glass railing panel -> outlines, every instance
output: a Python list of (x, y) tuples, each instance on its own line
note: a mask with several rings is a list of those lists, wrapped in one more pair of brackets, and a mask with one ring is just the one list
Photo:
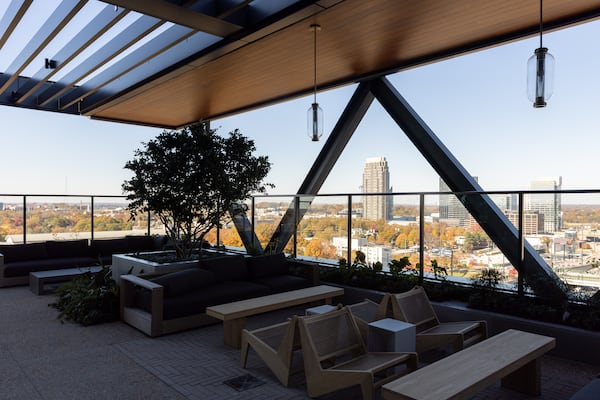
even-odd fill
[[(408, 268), (416, 268), (419, 262), (420, 240), (420, 196), (416, 195), (395, 195), (393, 198), (392, 219), (388, 221), (385, 234), (385, 240), (391, 245), (391, 260), (399, 260), (407, 256), (411, 266)], [(389, 261), (383, 265), (385, 271), (389, 271)]]
[(148, 218), (147, 213), (140, 213), (132, 220), (130, 213), (127, 209), (127, 202), (122, 197), (94, 197), (94, 210), (93, 227), (95, 239), (112, 238), (124, 237), (130, 235), (147, 235), (147, 230)]
[(564, 193), (556, 200), (560, 202), (560, 230), (554, 233), (546, 245), (548, 261), (558, 276), (576, 293), (586, 296), (594, 293), (600, 285), (600, 193)]
[(2, 196), (0, 199), (0, 243), (23, 243), (23, 229), (24, 225), (23, 214), (23, 196)]
[(64, 240), (87, 239), (91, 238), (91, 201), (89, 197), (69, 197), (71, 196), (60, 197), (27, 196), (27, 200), (26, 207), (27, 211), (26, 218), (26, 239), (28, 243), (35, 242), (40, 242), (50, 240)]
[[(452, 194), (437, 194), (439, 200), (438, 221), (432, 220), (431, 236), (427, 240), (435, 242), (433, 247), (428, 246), (427, 251), (430, 262), (434, 260), (441, 269), (439, 270), (446, 278), (468, 283), (480, 277), (483, 271), (491, 270), (498, 274), (499, 282), (512, 287), (517, 279), (517, 271), (500, 248), (510, 242), (513, 246), (519, 242), (506, 240), (500, 236), (496, 237), (503, 242), (499, 248), (482, 227), (488, 225), (486, 219), (490, 218), (487, 212), (478, 213), (478, 218), (471, 214), (463, 204), (481, 207), (488, 202), (481, 200), (481, 194), (475, 193), (460, 193), (459, 196)], [(512, 207), (519, 207), (511, 202), (506, 193), (495, 193), (488, 196), (495, 205), (501, 214), (505, 213)], [(495, 233), (501, 235), (502, 229)], [(513, 250), (518, 254), (518, 247)]]
[(394, 203), (393, 195), (365, 194), (356, 197), (357, 202), (360, 201), (360, 211), (355, 209), (355, 216), (352, 220), (352, 254), (349, 256), (351, 261), (359, 261), (377, 269), (388, 270), (389, 263), (392, 259), (393, 243), (396, 232), (392, 225), (389, 222), (393, 219)]
[[(312, 259), (337, 263), (340, 258), (348, 259), (348, 218), (354, 220), (360, 207), (360, 203), (353, 203), (349, 209), (347, 196), (320, 196), (315, 198), (300, 196), (298, 203), (300, 214), (305, 216), (298, 222), (296, 256)], [(289, 243), (286, 252), (292, 253)]]
[[(267, 246), (275, 231), (280, 228), (287, 229), (291, 228), (293, 231), (293, 226), (280, 227), (280, 223), (287, 212), (293, 215), (294, 205), (294, 197), (290, 196), (276, 196), (268, 197), (257, 197), (255, 200), (254, 229), (260, 245), (263, 249)], [(287, 222), (293, 225), (293, 220)]]

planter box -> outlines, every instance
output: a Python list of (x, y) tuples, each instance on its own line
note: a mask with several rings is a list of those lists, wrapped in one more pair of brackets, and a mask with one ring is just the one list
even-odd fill
[[(112, 255), (111, 273), (113, 278), (118, 284), (120, 281), (120, 275), (131, 274), (137, 275), (142, 273), (147, 274), (162, 274), (193, 267), (198, 265), (199, 261), (197, 260), (184, 261), (169, 263), (158, 263), (141, 259), (133, 255), (124, 254)], [(160, 252), (149, 252), (145, 254), (160, 253), (164, 253), (164, 251)]]

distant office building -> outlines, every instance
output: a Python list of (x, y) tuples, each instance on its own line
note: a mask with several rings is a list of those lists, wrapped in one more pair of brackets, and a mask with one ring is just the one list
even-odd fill
[[(440, 221), (447, 223), (451, 225), (468, 227), (472, 225), (475, 221), (456, 195), (441, 194), (439, 198), (439, 215)], [(439, 182), (439, 192), (450, 192), (452, 191), (444, 181), (440, 177)], [(478, 182), (478, 177), (474, 176), (473, 179)]]
[[(364, 169), (362, 189), (364, 193), (391, 193), (389, 171), (387, 162), (384, 157), (367, 158)], [(391, 220), (392, 216), (393, 203), (393, 199), (391, 195), (363, 195), (363, 218), (376, 220), (379, 219)]]
[[(544, 216), (537, 211), (523, 212), (523, 235), (534, 235), (539, 234), (544, 232)], [(509, 221), (516, 227), (520, 226), (519, 225), (519, 215), (518, 211), (504, 210), (504, 214), (508, 217)]]
[[(539, 194), (529, 194), (525, 196), (525, 209), (528, 211), (536, 211), (543, 215), (544, 222), (543, 229), (545, 233), (552, 233), (562, 230), (562, 214), (561, 193), (541, 193)], [(562, 184), (562, 176), (557, 177), (541, 178), (531, 182), (531, 190), (548, 191), (557, 191), (561, 190)]]
[(369, 266), (379, 261), (384, 267), (387, 267), (392, 259), (391, 248), (387, 246), (369, 245), (367, 246), (361, 246), (357, 249), (361, 251), (365, 254), (365, 260)]
[[(332, 243), (334, 247), (335, 245), (336, 251), (336, 255), (339, 257), (346, 257), (348, 250), (348, 241), (347, 237), (332, 237)], [(352, 250), (356, 250), (360, 247), (365, 246), (369, 243), (366, 238), (352, 238), (351, 241)]]

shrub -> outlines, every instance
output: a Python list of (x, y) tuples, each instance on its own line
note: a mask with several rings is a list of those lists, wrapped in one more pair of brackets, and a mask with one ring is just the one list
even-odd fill
[(111, 276), (111, 272), (109, 267), (104, 267), (96, 273), (88, 272), (60, 286), (56, 291), (57, 301), (48, 305), (55, 308), (59, 311), (58, 318), (62, 321), (66, 320), (75, 322), (86, 326), (115, 320), (119, 318), (119, 287)]

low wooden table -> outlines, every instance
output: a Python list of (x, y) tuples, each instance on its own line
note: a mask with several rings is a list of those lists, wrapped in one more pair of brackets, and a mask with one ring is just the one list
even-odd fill
[(382, 387), (383, 398), (387, 400), (410, 399), (432, 400), (453, 399), (468, 399), (479, 391), (500, 379), (502, 380), (502, 386), (519, 391), (531, 396), (539, 396), (541, 392), (541, 356), (555, 347), (555, 338), (511, 329), (496, 335), (391, 382)]
[(55, 288), (46, 288), (46, 285), (50, 283), (58, 283), (70, 281), (75, 277), (83, 274), (87, 272), (97, 272), (101, 270), (102, 266), (93, 266), (89, 267), (81, 267), (44, 271), (30, 272), (29, 279), (30, 290), (37, 295), (53, 294)]
[(206, 314), (224, 321), (224, 341), (227, 345), (238, 348), (241, 346), (241, 333), (245, 326), (246, 321), (246, 317), (303, 304), (324, 300), (327, 304), (331, 304), (331, 298), (343, 295), (344, 291), (342, 288), (334, 287), (326, 285), (320, 285), (302, 289), (285, 292), (229, 303), (206, 308)]

